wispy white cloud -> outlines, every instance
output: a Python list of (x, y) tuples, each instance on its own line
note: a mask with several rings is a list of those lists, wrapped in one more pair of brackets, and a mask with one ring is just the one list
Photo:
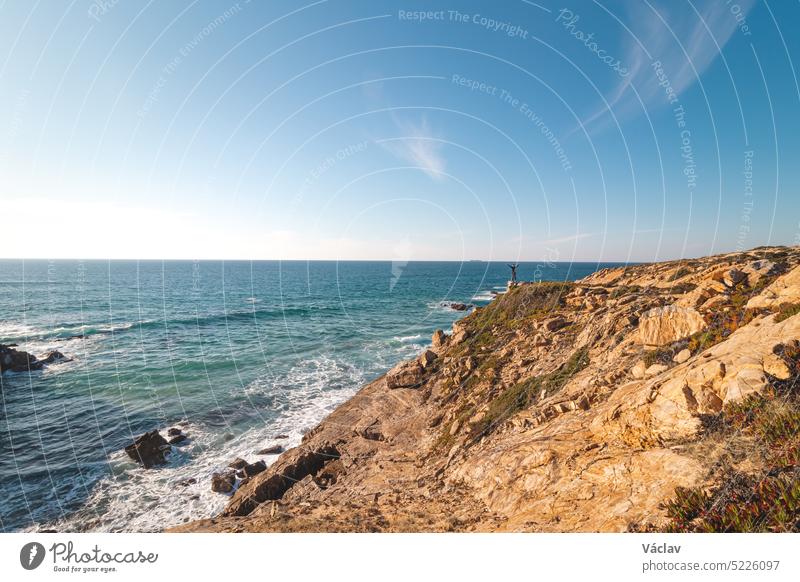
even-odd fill
[(446, 164), (442, 151), (442, 143), (429, 126), (427, 119), (423, 118), (419, 123), (395, 118), (395, 122), (402, 134), (397, 138), (390, 140), (382, 140), (381, 144), (399, 158), (419, 168), (432, 178), (436, 180), (443, 180)]
[[(627, 3), (627, 14), (614, 13), (633, 34), (623, 31), (622, 63), (630, 70), (627, 76), (619, 78), (606, 92), (606, 101), (583, 119), (584, 126), (600, 121), (610, 122), (609, 107), (622, 119), (643, 113), (642, 106), (632, 88), (638, 93), (647, 110), (664, 106), (669, 102), (666, 88), (654, 71), (653, 63), (660, 62), (665, 78), (678, 97), (689, 88), (693, 86), (718, 57), (737, 29), (740, 23), (728, 3), (712, 0), (691, 0), (687, 3), (670, 0)], [(738, 0), (739, 19), (745, 18), (755, 4), (755, 0)]]

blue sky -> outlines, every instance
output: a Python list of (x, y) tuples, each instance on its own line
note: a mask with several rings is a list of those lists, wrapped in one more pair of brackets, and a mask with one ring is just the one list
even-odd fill
[(734, 1), (408, 2), (153, 2), (68, 0), (0, 3), (0, 201), (4, 257), (466, 260), (659, 260), (745, 249), (766, 244), (797, 244), (800, 239), (798, 159), (800, 88), (797, 81), (799, 4), (795, 2)]

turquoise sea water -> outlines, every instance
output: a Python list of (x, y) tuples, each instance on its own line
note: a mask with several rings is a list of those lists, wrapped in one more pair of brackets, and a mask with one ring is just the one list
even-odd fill
[[(465, 262), (234, 262), (40, 261), (0, 260), (0, 343), (15, 343), (36, 356), (55, 348), (73, 360), (30, 373), (5, 373), (0, 379), (0, 531), (55, 528), (64, 531), (150, 531), (213, 514), (223, 508), (228, 498), (210, 491), (210, 476), (237, 456), (256, 461), (255, 451), (272, 444), (277, 433), (289, 435), (286, 446), (296, 445), (304, 433), (366, 382), (424, 348), (435, 328), (448, 329), (463, 313), (451, 310), (442, 302), (455, 301), (483, 305), (505, 286), (510, 271), (504, 263)], [(184, 420), (191, 444), (172, 454), (166, 466), (146, 471), (129, 460), (122, 450), (136, 435), (154, 428), (164, 429)], [(521, 264), (520, 279), (573, 280), (610, 265), (594, 263)], [(191, 477), (197, 482), (184, 487), (178, 483)]]

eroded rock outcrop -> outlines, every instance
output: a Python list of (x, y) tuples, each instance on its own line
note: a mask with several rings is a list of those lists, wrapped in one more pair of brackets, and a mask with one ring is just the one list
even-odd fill
[(682, 307), (675, 305), (670, 305), (663, 307), (657, 307), (649, 310), (642, 314), (639, 320), (639, 331), (640, 339), (643, 345), (655, 347), (665, 345), (690, 336), (705, 329), (707, 325), (700, 313), (690, 307)]
[(399, 365), (358, 392), (270, 466), (241, 484), (222, 515), (183, 526), (176, 531), (622, 531), (664, 527), (664, 504), (680, 488), (710, 489), (729, 473), (756, 476), (767, 470), (763, 456), (741, 453), (742, 442), (728, 449), (718, 426), (742, 416), (740, 407), (800, 382), (800, 313), (778, 309), (800, 294), (800, 250), (773, 247), (707, 258), (604, 270), (575, 283), (521, 284), (457, 322), (450, 337), (436, 333), (430, 353)]

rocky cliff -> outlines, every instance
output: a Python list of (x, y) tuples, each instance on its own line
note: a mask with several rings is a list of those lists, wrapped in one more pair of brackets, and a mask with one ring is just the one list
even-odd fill
[(574, 283), (531, 283), (519, 285), (456, 323), (452, 334), (435, 333), (430, 350), (369, 384), (305, 436), (301, 445), (284, 453), (275, 464), (241, 484), (221, 516), (185, 525), (175, 531), (786, 531), (800, 528), (800, 482), (798, 478), (800, 415), (797, 380), (800, 375), (800, 249), (773, 247), (700, 259), (605, 270)]

